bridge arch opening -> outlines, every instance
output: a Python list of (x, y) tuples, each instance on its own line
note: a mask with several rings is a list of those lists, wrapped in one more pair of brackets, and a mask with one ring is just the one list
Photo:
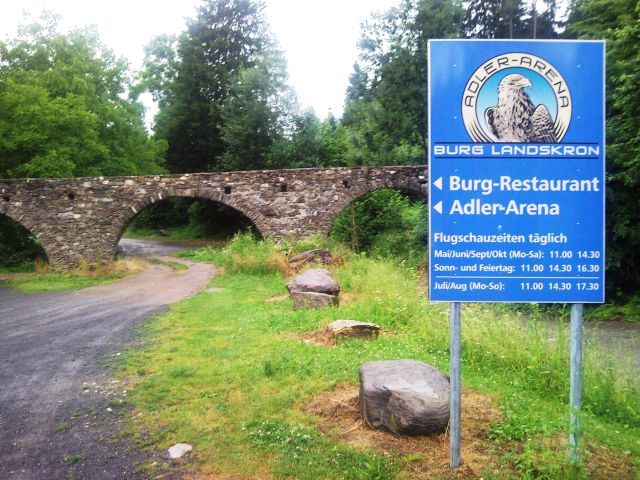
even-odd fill
[(353, 197), (333, 213), (328, 236), (350, 246), (356, 252), (366, 252), (377, 255), (410, 258), (416, 262), (421, 262), (426, 256), (428, 233), (428, 225), (426, 200), (420, 192), (401, 190), (393, 188), (383, 188), (359, 194)]
[(49, 261), (44, 247), (41, 242), (32, 231), (28, 229), (25, 225), (8, 215), (0, 213), (0, 270), (17, 271), (29, 271), (34, 270), (38, 264), (44, 265)]
[(200, 197), (176, 195), (177, 196), (162, 196), (162, 200), (149, 201), (132, 208), (122, 226), (118, 241), (124, 238), (134, 239), (141, 238), (181, 242), (223, 242), (240, 232), (250, 231), (258, 238), (262, 237), (261, 231), (247, 214), (222, 202)]

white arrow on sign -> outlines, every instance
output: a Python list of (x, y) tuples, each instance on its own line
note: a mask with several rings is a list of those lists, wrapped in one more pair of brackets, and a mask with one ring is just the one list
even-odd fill
[(439, 178), (433, 182), (433, 185), (439, 189), (440, 190), (442, 190), (442, 177)]
[(433, 209), (437, 212), (441, 214), (442, 214), (443, 204), (443, 202), (441, 201), (434, 205)]

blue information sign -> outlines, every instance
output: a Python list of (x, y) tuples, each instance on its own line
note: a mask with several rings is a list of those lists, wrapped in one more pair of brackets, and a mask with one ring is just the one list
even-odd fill
[(597, 41), (543, 41), (435, 40), (429, 42), (429, 89), (430, 189), (429, 198), (430, 246), (429, 250), (430, 296), (431, 301), (466, 301), (594, 303), (604, 302), (604, 43)]

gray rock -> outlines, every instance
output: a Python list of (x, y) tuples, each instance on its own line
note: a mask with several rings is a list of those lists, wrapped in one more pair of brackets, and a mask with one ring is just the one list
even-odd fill
[(191, 445), (183, 443), (178, 443), (169, 448), (168, 451), (170, 458), (175, 459), (180, 458), (193, 449)]
[(367, 338), (378, 337), (380, 330), (380, 326), (375, 324), (350, 320), (337, 320), (328, 324), (327, 329), (334, 338), (347, 337)]
[(292, 290), (290, 290), (290, 296), (294, 303), (294, 309), (301, 309), (322, 308), (324, 307), (338, 305), (338, 297), (335, 295), (330, 295), (321, 293), (309, 292), (303, 292)]
[(398, 435), (418, 435), (445, 432), (449, 421), (449, 378), (435, 368), (422, 362), (414, 360), (393, 360), (391, 361), (374, 361), (363, 364), (359, 369), (360, 383), (360, 407), (363, 418), (369, 427), (388, 431)]
[(310, 269), (294, 277), (287, 285), (289, 292), (295, 291), (302, 292), (311, 292), (320, 293), (337, 296), (340, 292), (340, 288), (337, 282), (333, 276), (328, 270), (322, 269)]

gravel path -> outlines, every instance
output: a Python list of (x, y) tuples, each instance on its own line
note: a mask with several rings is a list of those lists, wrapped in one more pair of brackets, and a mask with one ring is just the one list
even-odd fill
[[(81, 291), (46, 294), (24, 294), (3, 287), (0, 292), (0, 479), (33, 480), (76, 479), (126, 479), (145, 478), (145, 474), (134, 469), (142, 461), (167, 462), (163, 452), (143, 452), (120, 434), (125, 425), (126, 393), (112, 377), (109, 364), (117, 362), (120, 352), (140, 342), (134, 328), (164, 309), (166, 305), (187, 297), (206, 286), (216, 272), (211, 265), (197, 264), (171, 258), (189, 265), (188, 271), (178, 272), (161, 265), (153, 265), (145, 272), (111, 283), (89, 288)], [(170, 254), (181, 247), (163, 245), (158, 242), (127, 241), (122, 246), (127, 251), (156, 257)]]

